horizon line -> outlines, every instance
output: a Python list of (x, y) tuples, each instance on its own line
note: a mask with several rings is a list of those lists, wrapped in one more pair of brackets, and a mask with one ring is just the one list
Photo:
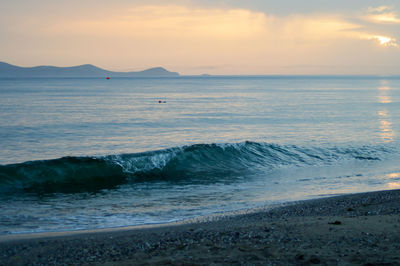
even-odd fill
[[(207, 73), (195, 74), (182, 74), (176, 71), (169, 70), (162, 66), (155, 66), (143, 69), (144, 70), (129, 71), (125, 71), (111, 70), (88, 63), (69, 66), (44, 65), (26, 66), (21, 66), (9, 63), (5, 61), (0, 61), (0, 62), (12, 66), (22, 68), (50, 67), (61, 68), (71, 68), (85, 66), (92, 66), (109, 72), (122, 73), (142, 72), (143, 71), (160, 68), (169, 71), (167, 72), (178, 73), (179, 76), (171, 77), (159, 77), (162, 78), (168, 78), (191, 77), (368, 77), (383, 78), (400, 77), (400, 73), (398, 74), (340, 74), (336, 73), (328, 74), (211, 74)], [(114, 77), (117, 78), (140, 78), (138, 77), (121, 77)], [(89, 76), (86, 78), (98, 78)], [(59, 78), (54, 76), (48, 78)], [(25, 77), (28, 78), (36, 78), (34, 77)], [(45, 77), (37, 77), (40, 78), (47, 78)], [(58, 77), (61, 78), (67, 78), (65, 77)], [(79, 78), (85, 78), (84, 76)], [(2, 78), (7, 78), (6, 76)], [(19, 78), (24, 78), (23, 76)], [(73, 76), (69, 78), (74, 78)]]

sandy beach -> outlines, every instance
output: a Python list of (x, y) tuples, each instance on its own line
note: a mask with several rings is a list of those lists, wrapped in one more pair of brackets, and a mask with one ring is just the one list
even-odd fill
[(291, 203), (273, 208), (238, 215), (222, 216), (200, 222), (180, 223), (144, 228), (124, 228), (108, 230), (25, 235), (8, 235), (0, 237), (0, 265), (64, 265), (68, 264), (91, 265), (214, 265), (311, 265), (400, 265), (400, 190), (393, 190), (341, 196)]

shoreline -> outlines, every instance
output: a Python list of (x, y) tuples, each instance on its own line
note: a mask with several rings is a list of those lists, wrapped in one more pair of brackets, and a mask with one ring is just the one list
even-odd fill
[(244, 215), (267, 211), (275, 208), (292, 205), (305, 201), (314, 200), (313, 198), (308, 200), (301, 200), (289, 202), (279, 203), (252, 208), (224, 212), (220, 212), (186, 219), (163, 223), (159, 223), (135, 225), (102, 228), (90, 229), (83, 229), (59, 231), (50, 231), (38, 232), (20, 233), (0, 234), (0, 244), (5, 242), (20, 241), (39, 239), (46, 239), (62, 237), (72, 237), (91, 234), (100, 234), (129, 231), (146, 230), (155, 230), (167, 227), (172, 227), (201, 224), (213, 222), (217, 222), (222, 219), (231, 218)]
[(174, 223), (91, 230), (0, 236), (0, 265), (47, 264), (96, 264), (113, 265), (150, 264), (155, 265), (174, 264), (184, 264), (205, 265), (212, 263), (221, 264), (301, 264), (372, 264), (388, 263), (400, 266), (400, 190), (381, 191), (352, 194), (293, 202), (269, 208), (250, 210), (238, 214), (213, 216), (209, 219), (192, 219)]

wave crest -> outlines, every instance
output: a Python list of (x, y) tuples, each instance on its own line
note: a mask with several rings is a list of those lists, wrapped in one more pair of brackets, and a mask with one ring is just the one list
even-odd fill
[(18, 164), (4, 165), (0, 166), (0, 192), (20, 191), (40, 193), (63, 193), (97, 191), (103, 189), (111, 189), (126, 183), (135, 182), (158, 181), (162, 180), (171, 182), (179, 180), (187, 182), (216, 182), (238, 176), (244, 176), (254, 173), (264, 173), (273, 168), (285, 166), (296, 166), (330, 164), (336, 161), (348, 159), (357, 160), (381, 160), (380, 156), (388, 151), (383, 148), (366, 147), (356, 148), (309, 148), (294, 146), (285, 146), (274, 144), (251, 142), (232, 144), (200, 144), (140, 153), (103, 156), (99, 157), (64, 157), (59, 159), (27, 162)]

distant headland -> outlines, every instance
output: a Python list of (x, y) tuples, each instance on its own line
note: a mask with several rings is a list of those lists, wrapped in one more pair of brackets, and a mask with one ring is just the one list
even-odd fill
[(21, 67), (9, 64), (4, 62), (0, 62), (0, 77), (19, 77), (23, 78), (28, 77), (75, 77), (81, 78), (86, 77), (90, 78), (93, 77), (176, 77), (180, 74), (176, 72), (171, 72), (162, 67), (158, 67), (147, 69), (142, 71), (134, 72), (116, 72), (103, 69), (90, 64), (86, 64), (77, 66), (67, 67), (46, 66), (26, 67)]

